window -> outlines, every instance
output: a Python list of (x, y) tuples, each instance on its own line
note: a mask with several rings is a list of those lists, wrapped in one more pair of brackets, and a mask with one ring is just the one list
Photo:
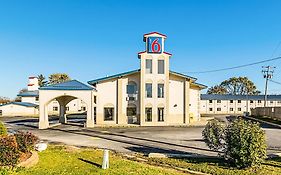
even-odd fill
[(230, 111), (233, 111), (235, 109), (231, 108), (230, 107)]
[(53, 111), (58, 111), (58, 107), (53, 107)]
[(3, 113), (1, 109), (0, 111), (0, 116), (2, 116), (2, 112)]
[(82, 106), (84, 107), (81, 107), (81, 111), (86, 111), (86, 107)]
[(152, 98), (152, 84), (150, 83), (146, 83), (146, 97), (148, 98)]
[(94, 96), (94, 104), (97, 104), (97, 96)]
[(69, 111), (69, 107), (67, 105), (66, 110), (67, 111)]
[(233, 100), (230, 100), (230, 103), (233, 103)]
[(221, 103), (221, 100), (217, 100), (217, 103)]
[(147, 122), (151, 122), (152, 120), (152, 108), (145, 108), (145, 121)]
[(158, 98), (164, 98), (164, 84), (158, 84)]
[(165, 67), (164, 64), (164, 60), (158, 60), (158, 74), (164, 74)]
[(127, 110), (127, 116), (136, 116), (136, 111), (137, 111), (136, 107), (128, 107)]
[(238, 103), (241, 103), (241, 100), (238, 100)]
[(241, 108), (238, 108), (238, 111), (241, 111)]
[(36, 97), (35, 100), (38, 101), (39, 101), (39, 97)]
[(152, 74), (152, 59), (146, 59), (146, 74)]
[(209, 108), (209, 111), (213, 111), (213, 109), (211, 108)]
[(209, 103), (212, 103), (212, 100), (209, 100)]
[(278, 105), (279, 103), (280, 105), (281, 101), (277, 101)]
[(258, 103), (261, 103), (261, 100), (258, 100)]
[(94, 107), (94, 124), (96, 124), (96, 107)]
[(113, 121), (114, 119), (114, 108), (112, 107), (107, 107), (105, 108), (104, 109), (104, 121)]
[(221, 108), (217, 108), (217, 111), (221, 111)]
[(159, 122), (163, 122), (164, 120), (164, 108), (158, 108), (158, 120)]
[(128, 84), (127, 87), (127, 94), (136, 94), (137, 89), (135, 84)]
[(273, 101), (270, 101), (271, 104), (273, 104)]
[(253, 100), (250, 100), (250, 103), (253, 103)]

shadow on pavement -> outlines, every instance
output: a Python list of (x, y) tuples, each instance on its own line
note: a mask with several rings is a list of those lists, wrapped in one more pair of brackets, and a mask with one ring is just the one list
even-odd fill
[[(159, 148), (159, 146), (155, 147), (152, 147), (145, 144), (147, 143), (141, 142), (143, 143), (138, 143), (141, 141), (145, 141), (149, 143), (147, 144), (161, 144), (167, 146), (172, 146), (184, 148), (192, 149), (209, 152), (217, 152), (207, 149), (190, 146), (183, 145), (171, 143), (160, 141), (143, 138), (142, 138), (127, 136), (119, 134), (107, 133), (97, 131), (87, 130), (88, 129), (84, 130), (82, 128), (82, 131), (76, 130), (66, 130), (57, 128), (53, 127), (55, 128), (50, 128), (47, 130), (51, 130), (64, 132), (78, 135), (82, 135), (92, 137), (97, 137), (103, 139), (112, 141), (126, 144), (133, 145), (133, 147), (127, 147), (128, 150), (144, 153), (148, 153), (149, 150), (152, 151), (158, 150), (167, 153), (167, 152), (171, 153), (175, 153), (177, 152), (183, 154), (191, 154), (190, 152), (178, 151), (176, 150)], [(123, 137), (128, 139), (129, 138), (131, 140), (126, 140), (122, 139)], [(110, 137), (111, 136), (116, 136), (120, 138), (118, 138)]]

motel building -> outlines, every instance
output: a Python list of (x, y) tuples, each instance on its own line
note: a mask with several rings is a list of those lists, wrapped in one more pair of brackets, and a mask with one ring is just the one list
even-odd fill
[[(256, 108), (257, 107), (264, 107), (264, 95), (232, 95), (210, 94), (201, 94), (200, 111), (201, 115), (226, 115), (224, 114), (231, 115), (241, 115), (247, 112), (251, 113), (251, 110)], [(269, 107), (281, 107), (281, 95), (268, 95), (267, 98), (266, 106)]]
[[(187, 125), (193, 122), (200, 120), (200, 91), (207, 87), (196, 82), (196, 78), (170, 70), (170, 61), (172, 54), (165, 51), (165, 44), (166, 36), (156, 32), (144, 34), (143, 39), (145, 43), (145, 51), (139, 52), (138, 56), (140, 63), (139, 69), (117, 74), (88, 81), (89, 85), (73, 80), (58, 84), (45, 86), (31, 92), (25, 93), (36, 93), (39, 95), (33, 98), (34, 101), (30, 103), (39, 105), (39, 128), (44, 129), (50, 127), (48, 116), (53, 112), (58, 112), (60, 123), (67, 123), (67, 113), (78, 111), (87, 113), (85, 127), (104, 126), (124, 126), (129, 125), (152, 126)], [(24, 98), (21, 94), (22, 102)]]

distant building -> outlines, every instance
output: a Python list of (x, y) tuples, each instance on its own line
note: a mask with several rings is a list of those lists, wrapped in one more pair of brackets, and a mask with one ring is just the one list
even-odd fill
[[(249, 112), (254, 108), (259, 107), (263, 107), (264, 105), (264, 95), (231, 95), (209, 94), (201, 94), (200, 111), (201, 115), (216, 114), (236, 114), (240, 115), (244, 113), (245, 112)], [(281, 106), (281, 95), (268, 95), (267, 98), (267, 106), (270, 107), (276, 107)]]
[[(1, 105), (0, 106), (0, 116), (38, 116), (39, 114), (39, 90), (38, 81), (37, 77), (29, 77), (28, 81), (27, 90), (18, 94), (17, 96), (20, 97), (20, 102), (13, 102)], [(81, 100), (77, 99), (75, 99), (66, 105), (66, 112), (67, 114), (76, 113), (81, 113), (87, 111), (85, 103)], [(58, 101), (54, 100), (52, 100), (48, 106), (48, 114), (51, 115), (58, 115), (59, 113), (59, 105)]]

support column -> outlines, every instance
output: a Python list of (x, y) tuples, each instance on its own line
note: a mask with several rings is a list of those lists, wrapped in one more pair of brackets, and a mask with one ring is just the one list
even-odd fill
[(93, 92), (90, 93), (91, 98), (87, 101), (85, 101), (87, 104), (87, 116), (86, 123), (86, 127), (94, 127), (94, 115), (93, 110), (94, 112), (94, 106), (96, 105), (93, 105), (93, 97), (94, 99), (93, 94)]
[(188, 80), (185, 80), (184, 85), (184, 116), (183, 123), (185, 124), (189, 124), (190, 120), (189, 122), (189, 112), (190, 110), (189, 111), (190, 106), (189, 108), (190, 99), (189, 101), (190, 96), (189, 94), (190, 84)]
[(48, 109), (47, 105), (40, 105), (39, 112), (40, 113), (39, 118), (39, 129), (47, 129), (49, 127), (48, 114)]
[(117, 123), (115, 124), (128, 124), (127, 120), (127, 116), (123, 113), (123, 97), (124, 99), (123, 92), (123, 87), (122, 78), (119, 78), (117, 81), (117, 116), (116, 121)]
[(87, 109), (87, 114), (86, 127), (94, 127), (94, 121), (93, 116), (90, 115), (92, 115), (90, 111), (88, 110)]
[(66, 107), (63, 103), (63, 105), (60, 104), (60, 109), (59, 122), (62, 123), (67, 123), (67, 120), (65, 112), (66, 111)]

